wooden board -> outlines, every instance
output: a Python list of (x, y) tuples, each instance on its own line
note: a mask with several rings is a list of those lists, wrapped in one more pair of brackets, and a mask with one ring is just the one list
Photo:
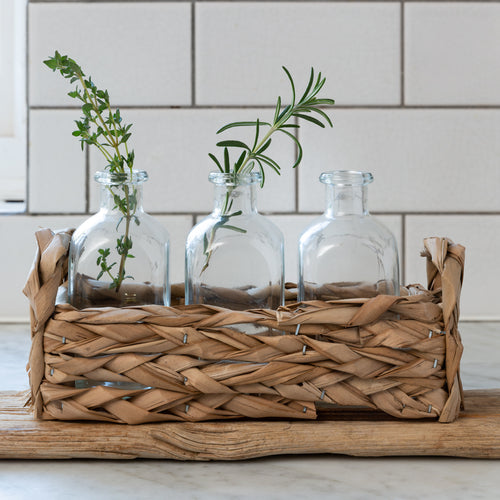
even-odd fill
[(171, 423), (130, 425), (86, 422), (36, 421), (24, 406), (25, 394), (10, 392), (0, 392), (0, 459), (51, 459), (92, 458), (105, 459), (160, 458), (182, 460), (237, 460), (281, 454), (316, 454), (323, 453), (359, 456), (443, 456), (485, 458), (500, 458), (500, 389), (465, 391), (465, 410), (456, 422), (447, 424), (430, 421), (403, 421), (368, 411), (356, 412), (322, 412), (319, 421), (233, 421), (198, 423)]

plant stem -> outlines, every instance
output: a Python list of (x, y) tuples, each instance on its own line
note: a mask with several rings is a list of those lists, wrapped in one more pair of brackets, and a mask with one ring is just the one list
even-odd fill
[[(78, 77), (90, 102), (92, 105), (96, 114), (107, 133), (106, 138), (111, 147), (115, 149), (119, 158), (122, 157), (118, 147), (118, 143), (116, 137), (114, 142), (113, 140), (113, 136), (110, 131), (100, 113), (97, 105), (97, 101), (93, 101), (83, 78), (80, 74)], [(111, 113), (111, 110), (108, 104), (108, 108)]]
[[(93, 100), (83, 78), (80, 74), (79, 79), (92, 106), (97, 117), (106, 131), (107, 132), (105, 136), (110, 146), (114, 148), (119, 158), (121, 158), (121, 153), (118, 146), (119, 146), (117, 135), (113, 136), (106, 124), (99, 110), (97, 99)], [(124, 185), (124, 189), (126, 202), (125, 204), (126, 210), (124, 214), (126, 220), (126, 224), (124, 236), (124, 241), (129, 240), (131, 214), (130, 213), (130, 208), (129, 189), (127, 185)], [(121, 254), (119, 269), (116, 281), (115, 293), (118, 293), (124, 278), (124, 269), (128, 251), (126, 251)], [(113, 114), (109, 104), (108, 103), (108, 108), (114, 128), (116, 135), (117, 133), (116, 124), (113, 118)], [(100, 144), (96, 143), (99, 149), (104, 152), (106, 156), (113, 160), (108, 153)], [(122, 166), (122, 174), (124, 170)], [(108, 271), (108, 275), (112, 276)]]
[[(129, 236), (130, 224), (131, 217), (129, 206), (129, 191), (128, 186), (125, 185), (124, 188), (126, 200), (127, 212), (125, 216), (126, 220), (125, 234), (124, 238), (126, 242)], [(127, 255), (128, 251), (123, 253), (122, 253), (120, 261), (119, 269), (118, 274), (118, 280), (116, 288), (116, 293), (118, 293), (124, 278), (124, 268)]]
[(254, 153), (260, 149), (262, 147), (272, 134), (278, 127), (274, 126), (271, 126), (271, 127), (264, 137), (259, 143), (259, 144), (255, 146), (243, 162), (240, 168), (241, 173), (245, 173), (244, 170), (245, 165), (249, 162), (251, 158), (253, 158)]
[[(200, 273), (201, 274), (208, 268), (213, 251), (213, 245), (215, 238), (216, 232), (216, 228), (214, 227), (211, 232), (210, 240), (207, 246), (208, 251), (206, 254), (206, 258), (205, 263)], [(231, 210), (232, 202), (229, 205), (229, 200), (234, 188), (231, 187), (226, 194), (224, 206), (221, 212), (223, 216), (229, 214), (227, 213)]]

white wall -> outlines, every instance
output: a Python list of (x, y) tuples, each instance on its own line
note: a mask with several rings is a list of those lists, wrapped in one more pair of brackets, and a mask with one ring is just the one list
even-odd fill
[[(287, 170), (282, 179), (272, 178), (260, 196), (260, 206), (281, 226), (287, 238), (287, 280), (295, 279), (295, 245), (298, 233), (322, 207), (322, 191), (317, 178), (321, 170), (358, 169), (374, 172), (375, 182), (370, 188), (371, 207), (396, 234), (400, 245), (405, 282), (425, 282), (425, 264), (419, 256), (423, 236), (446, 235), (468, 247), (462, 309), (462, 318), (500, 318), (495, 292), (500, 276), (496, 245), (500, 245), (500, 28), (500, 2), (358, 1), (343, 2), (269, 1), (39, 2), (29, 5), (29, 80), (30, 128), (28, 214), (0, 217), (0, 230), (8, 244), (0, 245), (0, 267), (4, 284), (0, 304), (0, 318), (27, 317), (28, 305), (20, 293), (33, 251), (33, 230), (40, 225), (59, 227), (76, 224), (95, 208), (95, 190), (86, 190), (85, 178), (101, 167), (99, 156), (82, 154), (70, 130), (79, 113), (67, 96), (68, 83), (41, 64), (56, 49), (76, 59), (98, 84), (108, 88), (126, 121), (133, 122), (136, 165), (149, 171), (152, 179), (146, 187), (146, 208), (159, 215), (172, 234), (174, 280), (181, 281), (184, 238), (196, 217), (211, 210), (211, 189), (205, 177), (212, 167), (206, 153), (216, 151), (216, 128), (230, 121), (270, 117), (277, 93), (285, 97), (289, 87), (280, 66), (288, 66), (299, 86), (304, 85), (311, 65), (328, 77), (324, 94), (336, 99), (337, 105), (330, 113), (336, 126), (328, 131), (305, 126), (299, 131), (305, 158), (297, 173)], [(296, 150), (286, 142), (277, 146), (283, 164), (292, 160)]]

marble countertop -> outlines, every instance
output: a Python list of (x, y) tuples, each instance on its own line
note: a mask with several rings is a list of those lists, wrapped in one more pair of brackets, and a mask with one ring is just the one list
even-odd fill
[[(38, 500), (79, 499), (138, 499), (158, 497), (172, 499), (273, 499), (294, 498), (363, 499), (372, 498), (395, 499), (414, 499), (428, 497), (434, 499), (498, 499), (500, 495), (500, 461), (446, 458), (398, 457), (376, 458), (358, 458), (330, 455), (304, 455), (271, 457), (238, 462), (182, 462), (155, 460), (109, 461), (76, 460), (64, 461), (48, 461), (0, 460), (0, 500), (34, 499)], [(500, 388), (500, 323), (464, 323), (460, 327), (465, 348), (461, 372), (464, 389)], [(28, 385), (25, 370), (30, 341), (28, 325), (0, 324), (0, 391), (25, 389)]]

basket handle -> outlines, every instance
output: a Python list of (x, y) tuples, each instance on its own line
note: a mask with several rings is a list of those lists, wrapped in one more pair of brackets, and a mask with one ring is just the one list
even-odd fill
[(449, 396), (440, 416), (439, 421), (444, 422), (449, 422), (455, 419), (460, 407), (463, 407), (463, 389), (459, 374), (460, 361), (463, 351), (463, 347), (458, 329), (460, 298), (464, 270), (465, 256), (465, 248), (461, 245), (456, 244), (446, 238), (433, 237), (424, 239), (425, 251), (421, 254), (427, 258), (427, 267), (428, 289), (434, 291), (441, 290), (444, 327), (446, 332), (446, 374)]
[(441, 290), (443, 299), (443, 317), (446, 329), (458, 324), (460, 297), (463, 279), (465, 259), (465, 248), (461, 245), (453, 243), (450, 239), (437, 237), (424, 238), (424, 246), (425, 250), (421, 254), (427, 258), (427, 270), (428, 290), (435, 291)]
[(41, 229), (35, 233), (37, 244), (37, 250), (23, 293), (28, 297), (30, 304), (31, 331), (32, 341), (28, 365), (32, 404), (37, 417), (41, 416), (42, 406), (40, 387), (44, 374), (43, 336), (46, 323), (54, 311), (57, 293), (59, 287), (65, 279), (67, 274), (68, 250), (73, 230), (65, 230), (55, 233), (49, 229)]

